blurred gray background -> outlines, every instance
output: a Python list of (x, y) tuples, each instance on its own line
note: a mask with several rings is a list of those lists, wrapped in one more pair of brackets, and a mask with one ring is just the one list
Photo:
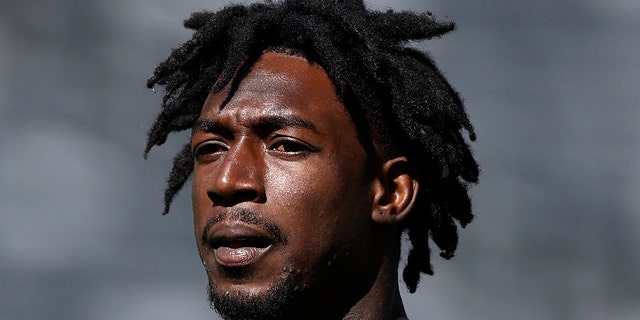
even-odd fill
[[(420, 46), (431, 51), (448, 78), (463, 95), (480, 137), (474, 148), (483, 170), (480, 184), (473, 189), (476, 220), (462, 233), (459, 254), (449, 262), (435, 257), (435, 277), (424, 277), (417, 294), (404, 294), (411, 319), (490, 319), (625, 320), (640, 319), (640, 108), (640, 2), (631, 0), (604, 1), (572, 0), (507, 1), (381, 0), (369, 2), (377, 8), (428, 10), (458, 22), (457, 32)], [(154, 66), (191, 34), (180, 25), (192, 10), (220, 8), (226, 1), (115, 0), (109, 1), (60, 0), (56, 1), (0, 1), (0, 319), (96, 319), (216, 319), (205, 300), (205, 275), (199, 263), (193, 241), (188, 189), (179, 196), (170, 215), (162, 218), (162, 193), (173, 153), (188, 137), (181, 134), (151, 153), (149, 161), (141, 159), (146, 132), (159, 109), (160, 97), (143, 87)]]

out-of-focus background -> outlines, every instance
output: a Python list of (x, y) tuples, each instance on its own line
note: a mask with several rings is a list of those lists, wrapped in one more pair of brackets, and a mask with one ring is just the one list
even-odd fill
[[(458, 22), (459, 31), (419, 46), (430, 51), (453, 84), (463, 95), (480, 137), (474, 148), (483, 170), (480, 184), (472, 190), (477, 220), (461, 233), (460, 253), (450, 262), (435, 257), (435, 277), (424, 277), (417, 294), (404, 294), (411, 319), (476, 319), (633, 320), (640, 316), (640, 2), (628, 0), (601, 1), (575, 0), (506, 1), (378, 0), (369, 2), (373, 7), (430, 11)], [(118, 319), (216, 319), (205, 300), (205, 275), (199, 263), (193, 241), (188, 189), (179, 196), (170, 215), (161, 217), (163, 184), (174, 153), (188, 135), (173, 137), (166, 146), (153, 150), (148, 161), (142, 159), (145, 134), (158, 110), (161, 97), (143, 87), (154, 66), (191, 34), (180, 25), (192, 10), (220, 8), (226, 1), (121, 0), (103, 1), (62, 0), (55, 2), (2, 0), (0, 4), (0, 320), (34, 319), (107, 320)]]

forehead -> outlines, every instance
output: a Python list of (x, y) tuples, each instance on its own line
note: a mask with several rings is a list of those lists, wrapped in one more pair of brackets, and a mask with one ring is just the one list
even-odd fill
[(201, 118), (213, 117), (226, 115), (245, 116), (259, 114), (280, 115), (295, 114), (313, 118), (329, 118), (326, 120), (346, 120), (350, 122), (350, 118), (341, 100), (337, 94), (333, 83), (322, 67), (310, 63), (302, 57), (289, 55), (283, 53), (265, 52), (246, 72), (240, 72), (221, 92), (209, 94), (202, 109)]

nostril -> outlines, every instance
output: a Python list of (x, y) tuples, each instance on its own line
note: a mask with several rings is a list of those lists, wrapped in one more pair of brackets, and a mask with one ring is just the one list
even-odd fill
[(258, 196), (257, 192), (253, 190), (237, 190), (239, 191), (235, 192), (235, 198), (241, 199), (244, 201), (251, 201), (255, 200)]
[(258, 192), (250, 189), (241, 190), (237, 190), (231, 193), (225, 194), (218, 193), (214, 192), (209, 192), (208, 195), (214, 206), (218, 206), (229, 207), (244, 202), (259, 202), (261, 198)]
[(224, 196), (223, 198), (220, 194), (212, 192), (208, 192), (208, 196), (211, 201), (214, 205), (227, 206), (225, 205), (224, 204)]

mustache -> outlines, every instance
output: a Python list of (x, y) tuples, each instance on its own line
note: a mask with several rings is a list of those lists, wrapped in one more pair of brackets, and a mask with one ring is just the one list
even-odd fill
[(236, 209), (232, 209), (224, 212), (209, 219), (206, 224), (202, 235), (203, 239), (202, 240), (206, 242), (206, 238), (209, 233), (209, 230), (215, 225), (224, 221), (237, 221), (252, 225), (258, 226), (267, 231), (273, 238), (276, 242), (280, 242), (284, 244), (288, 243), (287, 239), (280, 228), (274, 223), (264, 218), (259, 214), (254, 211), (244, 208), (240, 208)]

